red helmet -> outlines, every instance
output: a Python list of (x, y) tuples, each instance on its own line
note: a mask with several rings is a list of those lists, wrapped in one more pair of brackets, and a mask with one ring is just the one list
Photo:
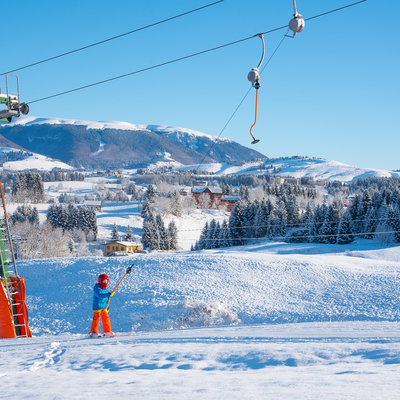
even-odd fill
[(104, 274), (102, 274), (98, 276), (98, 282), (99, 286), (103, 288), (104, 290), (107, 287), (109, 279), (108, 275)]

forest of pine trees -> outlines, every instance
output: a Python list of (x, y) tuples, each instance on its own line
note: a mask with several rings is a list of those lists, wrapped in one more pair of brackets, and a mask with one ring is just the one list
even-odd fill
[(29, 172), (22, 172), (15, 175), (12, 187), (12, 194), (16, 202), (23, 202), (27, 200), (35, 203), (44, 202), (44, 188), (42, 179), (40, 174), (36, 172)]
[(85, 206), (80, 207), (79, 209), (73, 204), (64, 205), (62, 204), (58, 205), (52, 204), (49, 208), (47, 214), (47, 221), (55, 228), (60, 228), (64, 231), (71, 231), (75, 229), (81, 230), (85, 233), (86, 239), (91, 239), (96, 240), (97, 236), (97, 223), (95, 211)]
[[(285, 185), (278, 187), (264, 187), (266, 195), (263, 200), (248, 201), (245, 196), (236, 204), (231, 213), (229, 220), (222, 223), (213, 220), (205, 225), (198, 240), (191, 250), (196, 250), (241, 245), (259, 238), (267, 238), (273, 240), (292, 242), (305, 242), (339, 244), (345, 244), (353, 242), (356, 238), (369, 239), (377, 239), (385, 243), (400, 242), (400, 198), (399, 179), (395, 178), (379, 179), (373, 178), (358, 181), (346, 188), (344, 192), (346, 195), (354, 193), (351, 204), (346, 208), (341, 199), (335, 199), (329, 204), (325, 200), (320, 204), (314, 205), (313, 200), (316, 196), (315, 192)], [(298, 204), (300, 199), (310, 199), (306, 207), (301, 213)], [(327, 191), (333, 190), (336, 196), (341, 193), (339, 185), (332, 185)]]

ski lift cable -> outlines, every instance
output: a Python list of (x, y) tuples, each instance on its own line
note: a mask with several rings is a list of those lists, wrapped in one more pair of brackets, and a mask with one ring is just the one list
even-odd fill
[(73, 50), (62, 53), (58, 55), (41, 60), (21, 67), (10, 70), (6, 72), (0, 73), (0, 77), (1, 76), (25, 69), (44, 63), (75, 53), (97, 46), (128, 35), (156, 26), (187, 15), (201, 10), (218, 4), (223, 2), (225, 0), (219, 0), (212, 3), (207, 4), (201, 7), (196, 8), (180, 14), (162, 20), (154, 23), (149, 24), (139, 28), (99, 41)]
[[(48, 96), (34, 100), (26, 102), (26, 104), (31, 104), (42, 101), (61, 96), (67, 94), (85, 89), (123, 78), (161, 67), (167, 65), (182, 61), (191, 58), (214, 51), (230, 46), (258, 37), (260, 33), (254, 35), (221, 45), (178, 58), (161, 63), (148, 67), (128, 73), (96, 82), (76, 88), (57, 93), (53, 95)], [(362, 0), (355, 3), (350, 4), (337, 9), (328, 11), (324, 13), (309, 18), (307, 19), (312, 19), (332, 13), (367, 1), (368, 0)], [(280, 27), (269, 30), (260, 34), (266, 35), (279, 30), (286, 29), (288, 25), (285, 25)]]

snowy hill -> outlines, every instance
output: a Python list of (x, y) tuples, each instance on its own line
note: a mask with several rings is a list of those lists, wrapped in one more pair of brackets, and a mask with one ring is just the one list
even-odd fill
[(128, 277), (112, 301), (112, 309), (115, 330), (126, 332), (139, 326), (139, 330), (153, 330), (195, 326), (267, 323), (343, 320), (400, 321), (400, 290), (397, 283), (400, 277), (400, 247), (375, 250), (370, 243), (364, 250), (361, 244), (351, 244), (343, 254), (344, 248), (338, 245), (309, 245), (267, 244), (255, 245), (230, 251), (226, 250), (183, 253), (157, 253), (135, 257), (38, 260), (19, 262), (19, 271), (26, 279), (31, 326), (34, 334), (42, 334), (46, 330), (55, 333), (67, 332), (82, 333), (87, 331), (90, 321), (91, 291), (99, 273), (104, 272), (112, 277), (111, 287), (132, 262), (136, 262), (132, 275)]
[(230, 140), (216, 137), (184, 128), (153, 125), (136, 125), (124, 122), (95, 122), (76, 120), (27, 117), (22, 117), (9, 124), (0, 126), (0, 133), (5, 140), (30, 151), (42, 154), (62, 161), (75, 167), (114, 168), (126, 167), (137, 168), (162, 163), (175, 166), (199, 163), (208, 154), (205, 160), (209, 162), (219, 162), (240, 163), (252, 160), (266, 158), (262, 154)]
[(9, 147), (1, 147), (0, 150), (1, 169), (8, 171), (36, 170), (45, 171), (50, 171), (54, 169), (69, 170), (74, 168), (62, 162), (43, 155)]
[[(182, 400), (189, 399), (316, 399), (322, 397), (328, 400), (346, 399), (374, 400), (378, 398), (395, 399), (399, 398), (398, 372), (400, 361), (400, 291), (398, 283), (400, 275), (400, 247), (382, 248), (361, 242), (345, 248), (332, 245), (293, 245), (268, 242), (229, 250), (169, 254), (156, 253), (135, 257), (38, 260), (19, 262), (19, 272), (26, 278), (27, 300), (34, 337), (29, 339), (5, 339), (0, 341), (0, 375), (3, 385), (0, 397), (11, 399), (97, 399), (100, 391), (103, 397)], [(115, 338), (88, 339), (86, 334), (90, 326), (92, 286), (100, 272), (109, 273), (112, 288), (132, 261), (136, 261), (133, 271), (120, 286), (111, 301), (110, 316), (114, 330), (121, 333)]]
[[(348, 182), (361, 178), (376, 177), (400, 177), (400, 172), (362, 168), (352, 166), (344, 163), (317, 158), (305, 157), (292, 157), (288, 158), (270, 159), (263, 161), (256, 161), (247, 163), (237, 166), (221, 163), (213, 163), (201, 165), (200, 169), (206, 172), (210, 172), (216, 175), (227, 175), (252, 174), (261, 175), (267, 173), (285, 177), (304, 178), (312, 178), (315, 180), (326, 180)], [(191, 166), (179, 167), (179, 169), (191, 169), (198, 166)]]

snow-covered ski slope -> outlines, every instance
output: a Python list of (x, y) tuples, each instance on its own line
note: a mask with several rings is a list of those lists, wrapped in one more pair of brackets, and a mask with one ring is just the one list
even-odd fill
[(41, 171), (51, 171), (55, 169), (68, 170), (74, 169), (67, 164), (62, 162), (43, 155), (31, 152), (20, 151), (16, 149), (8, 147), (0, 147), (0, 158), (8, 153), (17, 151), (21, 154), (26, 154), (26, 158), (16, 161), (8, 161), (4, 163), (0, 169), (8, 171), (36, 170)]
[[(365, 240), (348, 246), (274, 243), (269, 242), (227, 250), (174, 253), (156, 253), (116, 258), (72, 258), (18, 262), (20, 273), (26, 280), (30, 321), (34, 337), (29, 339), (0, 340), (0, 399), (92, 399), (117, 397), (123, 399), (310, 399), (397, 399), (400, 395), (398, 382), (400, 363), (400, 246), (383, 248)], [(134, 260), (135, 266), (112, 299), (110, 315), (113, 327), (120, 335), (114, 338), (87, 339), (90, 324), (92, 287), (99, 273), (106, 272), (111, 278), (111, 288)]]
[[(400, 395), (398, 380), (400, 364), (400, 246), (383, 248), (368, 241), (361, 241), (344, 247), (336, 245), (265, 243), (227, 250), (173, 253), (156, 253), (116, 258), (76, 258), (26, 261), (18, 263), (20, 273), (26, 280), (30, 319), (34, 339), (0, 340), (0, 375), (2, 382), (1, 399), (92, 399), (113, 397), (143, 399), (316, 399), (397, 399)], [(112, 288), (134, 260), (135, 266), (112, 299), (110, 315), (114, 331), (121, 334), (114, 338), (87, 339), (90, 324), (92, 287), (99, 273), (106, 272), (111, 278)]]
[(400, 324), (391, 322), (344, 322), (340, 323), (317, 323), (247, 326), (195, 329), (146, 333), (107, 339), (86, 339), (78, 335), (61, 335), (57, 337), (37, 337), (32, 339), (0, 341), (0, 374), (2, 385), (0, 397), (8, 400), (59, 399), (95, 400), (100, 399), (152, 399), (195, 400), (294, 399), (355, 400), (398, 399), (400, 395), (399, 378), (400, 350)]
[[(372, 320), (400, 321), (400, 247), (374, 250), (362, 250), (362, 243), (349, 245), (347, 251), (338, 245), (296, 245), (267, 243), (228, 250), (195, 252), (142, 254), (135, 257), (95, 258), (72, 258), (18, 262), (18, 271), (26, 280), (31, 327), (35, 334), (42, 334), (46, 329), (53, 333), (84, 333), (88, 331), (90, 323), (92, 288), (99, 273), (107, 273), (111, 278), (110, 286), (114, 286), (130, 264), (135, 261), (132, 274), (127, 277), (112, 300), (110, 313), (115, 331), (128, 332), (140, 324), (138, 330), (154, 330), (194, 326), (227, 324), (240, 322), (244, 324), (323, 321)], [(366, 240), (364, 246), (371, 246)]]

